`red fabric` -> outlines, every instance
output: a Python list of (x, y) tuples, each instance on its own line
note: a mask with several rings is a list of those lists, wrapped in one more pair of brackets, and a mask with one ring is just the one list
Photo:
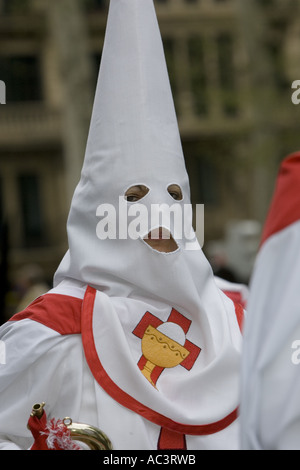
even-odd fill
[(244, 315), (244, 309), (242, 305), (238, 303), (235, 303), (235, 311), (239, 327), (241, 332), (242, 332), (243, 327)]
[(46, 294), (38, 298), (23, 311), (13, 316), (9, 321), (19, 321), (26, 318), (41, 323), (62, 335), (71, 334), (79, 334), (81, 331), (81, 312), (82, 300), (74, 297), (58, 294)]
[(160, 426), (176, 433), (195, 435), (206, 435), (215, 433), (224, 429), (237, 419), (238, 409), (236, 409), (219, 421), (202, 425), (189, 425), (175, 422), (151, 409), (139, 402), (117, 386), (108, 375), (104, 369), (98, 357), (94, 341), (92, 324), (94, 303), (96, 291), (89, 286), (86, 291), (82, 312), (82, 321), (85, 327), (82, 333), (83, 346), (85, 351), (85, 355), (91, 371), (94, 377), (103, 389), (115, 400), (122, 405), (142, 416), (146, 419)]
[(170, 430), (166, 428), (161, 428), (161, 430), (158, 442), (157, 449), (160, 450), (169, 450), (173, 449), (180, 450), (185, 450), (187, 449), (185, 435)]
[(246, 308), (246, 302), (245, 302), (241, 293), (242, 292), (235, 291), (231, 291), (226, 290), (222, 291), (235, 303), (233, 304), (239, 304), (244, 308)]
[(30, 450), (49, 450), (48, 446), (46, 441), (48, 436), (47, 435), (46, 431), (47, 421), (46, 413), (44, 411), (43, 414), (40, 418), (30, 416), (29, 420), (28, 421), (28, 426), (34, 438), (34, 443), (31, 448)]
[(34, 438), (34, 443), (30, 449), (31, 450), (81, 450), (79, 446), (72, 440), (71, 433), (67, 427), (61, 419), (56, 419), (52, 418), (48, 423), (45, 411), (44, 411), (41, 417), (31, 416), (28, 421), (28, 426)]
[(270, 208), (266, 220), (261, 239), (261, 245), (271, 236), (285, 228), (300, 219), (300, 152), (296, 152), (287, 157), (282, 163), (280, 167), (276, 184)]

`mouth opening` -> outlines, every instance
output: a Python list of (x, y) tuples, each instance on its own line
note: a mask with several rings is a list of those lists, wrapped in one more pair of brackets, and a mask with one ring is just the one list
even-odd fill
[(173, 237), (172, 236), (169, 230), (163, 227), (157, 227), (159, 228), (152, 229), (144, 238), (144, 239), (155, 240), (169, 240)]
[(161, 252), (167, 252), (167, 253), (175, 251), (178, 249), (178, 245), (172, 236), (169, 230), (164, 227), (160, 227), (153, 229), (143, 238), (144, 242), (154, 249)]

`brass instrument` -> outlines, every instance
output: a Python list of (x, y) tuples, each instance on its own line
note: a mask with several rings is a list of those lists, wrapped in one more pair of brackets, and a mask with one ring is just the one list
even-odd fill
[(31, 415), (29, 416), (35, 416), (40, 419), (43, 414), (44, 410), (45, 402), (41, 402), (43, 403), (38, 403), (33, 405)]
[[(73, 440), (82, 442), (88, 446), (90, 450), (113, 450), (111, 442), (105, 433), (96, 427), (87, 424), (79, 423), (74, 423), (71, 418), (67, 417), (62, 420), (65, 426), (69, 429), (71, 437)], [(32, 408), (31, 416), (35, 416), (40, 419), (44, 412), (45, 402), (34, 404)]]
[(63, 421), (66, 426), (70, 431), (72, 439), (78, 441), (85, 443), (91, 450), (112, 450), (112, 445), (109, 439), (106, 434), (96, 427), (87, 424), (79, 423), (73, 423), (71, 418), (67, 417)]

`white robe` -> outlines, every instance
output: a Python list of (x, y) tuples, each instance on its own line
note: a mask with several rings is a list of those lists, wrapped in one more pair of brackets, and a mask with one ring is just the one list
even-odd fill
[(244, 332), (242, 363), (241, 396), (240, 416), (241, 424), (241, 445), (244, 450), (300, 450), (300, 402), (299, 398), (300, 376), (299, 354), (300, 338), (300, 297), (299, 293), (300, 265), (300, 194), (299, 190), (300, 180), (300, 155), (298, 151), (286, 158), (281, 165), (271, 205), (264, 227), (261, 244), (251, 281)]
[[(1, 340), (5, 345), (6, 363), (0, 365), (0, 433), (1, 439), (0, 449), (28, 449), (32, 444), (32, 436), (26, 425), (33, 405), (38, 402), (46, 402), (45, 408), (48, 418), (63, 418), (69, 415), (74, 421), (87, 423), (96, 426), (106, 433), (112, 442), (113, 448), (117, 450), (152, 450), (157, 448), (161, 427), (138, 412), (134, 412), (111, 397), (96, 380), (87, 361), (83, 346), (82, 335), (78, 330), (78, 321), (74, 321), (72, 308), (68, 319), (62, 317), (59, 312), (51, 318), (51, 312), (48, 312), (48, 325), (41, 323), (45, 313), (40, 311), (46, 308), (42, 306), (37, 316), (28, 318), (22, 313), (0, 328)], [(187, 450), (204, 449), (239, 449), (238, 420), (233, 419), (232, 423), (219, 431), (199, 436), (186, 434)], [(160, 393), (146, 381), (137, 367), (137, 373), (128, 381), (139, 381), (150, 397)], [(86, 292), (85, 286), (74, 286), (70, 289), (64, 289), (64, 300), (67, 291), (72, 294), (71, 301), (81, 300)], [(239, 342), (239, 328), (236, 318), (232, 318), (236, 346)], [(48, 294), (56, 303), (61, 301), (56, 288)], [(194, 411), (191, 407), (187, 425), (192, 424)], [(164, 421), (172, 421), (165, 415)], [(66, 310), (67, 301), (61, 308)], [(180, 409), (177, 416), (180, 418)]]

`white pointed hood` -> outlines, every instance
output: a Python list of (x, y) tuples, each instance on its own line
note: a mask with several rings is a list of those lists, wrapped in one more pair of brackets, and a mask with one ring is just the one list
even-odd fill
[[(118, 237), (123, 212), (120, 208), (120, 199), (128, 211), (137, 208), (137, 203), (123, 200), (126, 190), (133, 185), (144, 185), (150, 190), (138, 204), (143, 204), (149, 211), (156, 203), (170, 208), (175, 202), (183, 209), (190, 204), (189, 185), (159, 29), (152, 0), (111, 0), (100, 71), (82, 175), (73, 199), (67, 226), (69, 249), (55, 276), (56, 291), (61, 292), (65, 283), (76, 282), (91, 286), (97, 292), (93, 313), (93, 340), (101, 365), (113, 383), (99, 383), (111, 394), (115, 383), (117, 392), (121, 390), (130, 398), (120, 402), (125, 406), (134, 401), (133, 410), (144, 415), (144, 410), (152, 409), (149, 420), (164, 427), (194, 434), (214, 433), (233, 422), (238, 400), (238, 375), (241, 337), (234, 305), (216, 286), (211, 268), (199, 246), (194, 250), (186, 249), (189, 236), (194, 233), (188, 217), (188, 230), (179, 237), (172, 223), (166, 225), (176, 240), (178, 249), (170, 253), (159, 252), (149, 247), (141, 238)], [(142, 353), (140, 335), (148, 314), (154, 321), (154, 325), (166, 337), (169, 331), (178, 331), (172, 339), (192, 350), (190, 368), (178, 367), (164, 368), (155, 387), (141, 374), (138, 365)], [(102, 209), (115, 207), (117, 237), (101, 237), (98, 232)], [(181, 201), (174, 201), (167, 189), (172, 183), (180, 186), (183, 196)], [(122, 361), (116, 360), (108, 352), (112, 344), (116, 345), (114, 352)], [(91, 368), (99, 371), (100, 365), (91, 360)], [(181, 332), (172, 324), (180, 318)], [(177, 427), (176, 423), (186, 423), (188, 427)], [(196, 391), (201, 389), (201, 401)], [(116, 400), (121, 396), (116, 392)]]
[[(183, 192), (182, 208), (190, 204), (190, 194), (189, 185), (161, 38), (152, 0), (112, 0), (110, 6), (107, 27), (86, 152), (81, 178), (74, 195), (68, 221), (69, 250), (55, 277), (55, 284), (64, 278), (70, 277), (98, 286), (105, 286), (105, 279), (109, 272), (117, 283), (131, 279), (129, 257), (133, 267), (143, 254), (149, 254), (149, 247), (142, 243), (137, 252), (136, 240), (127, 239), (126, 243), (119, 239), (120, 219), (119, 208), (127, 188), (139, 183), (150, 189), (141, 202), (147, 205), (150, 214), (150, 204), (165, 204), (169, 206), (175, 203), (167, 190), (170, 184), (178, 184)], [(101, 218), (96, 216), (102, 211), (103, 216), (107, 204), (116, 209), (116, 236), (100, 241), (96, 231)], [(181, 238), (177, 243), (184, 245), (185, 241)], [(118, 261), (117, 265), (112, 260), (112, 254)], [(124, 261), (125, 271), (121, 268)]]

